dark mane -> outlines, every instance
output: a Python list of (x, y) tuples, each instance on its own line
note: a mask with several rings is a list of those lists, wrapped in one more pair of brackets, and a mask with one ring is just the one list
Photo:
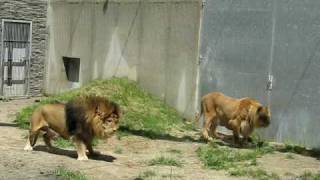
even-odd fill
[(70, 134), (73, 135), (77, 134), (77, 132), (81, 132), (83, 128), (84, 129), (88, 129), (87, 128), (82, 126), (87, 126), (86, 122), (87, 114), (90, 111), (95, 111), (98, 106), (102, 104), (108, 105), (110, 107), (114, 109), (112, 113), (114, 113), (120, 116), (120, 109), (119, 105), (103, 97), (99, 96), (98, 96), (88, 95), (90, 96), (77, 97), (67, 102), (65, 106), (66, 122), (67, 127)]

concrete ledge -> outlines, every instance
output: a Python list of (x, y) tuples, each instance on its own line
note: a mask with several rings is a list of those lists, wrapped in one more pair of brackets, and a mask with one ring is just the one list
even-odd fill
[[(193, 3), (197, 2), (198, 3), (202, 2), (202, 0), (109, 0), (109, 3), (135, 3), (139, 2), (144, 3)], [(50, 3), (84, 3), (88, 4), (95, 3), (103, 3), (106, 1), (104, 0), (46, 0)]]

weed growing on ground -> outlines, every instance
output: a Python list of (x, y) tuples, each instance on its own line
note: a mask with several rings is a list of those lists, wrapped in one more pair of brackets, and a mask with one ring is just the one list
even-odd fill
[(233, 168), (228, 170), (228, 174), (232, 176), (239, 176), (237, 177), (243, 176), (252, 177), (253, 179), (260, 180), (270, 180), (268, 179), (276, 180), (280, 180), (280, 178), (277, 174), (273, 173), (269, 173), (264, 170), (260, 169), (245, 168), (241, 167), (243, 168)]
[(63, 167), (60, 167), (54, 171), (54, 175), (58, 178), (56, 179), (69, 180), (88, 180), (88, 179), (85, 175), (78, 171), (72, 171), (67, 169)]
[(300, 180), (320, 180), (320, 172), (316, 173), (308, 172), (304, 172), (303, 174), (295, 178), (295, 179)]
[(170, 166), (174, 166), (181, 167), (182, 165), (183, 164), (179, 161), (171, 157), (160, 156), (160, 157), (155, 158), (149, 161), (148, 165), (150, 166), (159, 165)]
[(74, 145), (71, 141), (63, 139), (63, 138), (60, 137), (58, 138), (53, 141), (54, 146), (61, 148), (65, 148), (74, 147)]
[(136, 178), (134, 179), (137, 180), (141, 180), (152, 179), (152, 177), (156, 176), (156, 173), (154, 171), (148, 170), (146, 171), (145, 171), (139, 174), (140, 175)]

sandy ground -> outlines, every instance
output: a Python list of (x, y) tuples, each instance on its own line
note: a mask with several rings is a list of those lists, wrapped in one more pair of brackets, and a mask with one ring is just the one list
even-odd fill
[[(35, 99), (30, 99), (13, 100), (8, 102), (0, 102), (0, 140), (1, 144), (0, 149), (1, 154), (0, 165), (0, 180), (29, 179), (56, 179), (52, 171), (62, 166), (68, 169), (81, 171), (91, 179), (108, 179), (112, 180), (123, 179), (134, 179), (144, 172), (150, 170), (155, 172), (156, 176), (150, 179), (207, 179), (215, 179), (219, 180), (224, 179), (248, 179), (247, 177), (237, 178), (228, 176), (226, 172), (222, 170), (220, 171), (205, 169), (197, 157), (195, 151), (199, 146), (203, 146), (203, 143), (195, 142), (187, 142), (183, 141), (178, 138), (174, 140), (153, 140), (143, 137), (130, 135), (119, 139), (114, 136), (106, 142), (101, 141), (95, 149), (104, 154), (87, 161), (76, 161), (76, 152), (72, 149), (60, 149), (50, 152), (44, 147), (42, 139), (38, 140), (35, 150), (31, 152), (23, 150), (26, 140), (27, 130), (23, 130), (16, 127), (13, 121), (15, 117), (16, 112), (22, 108), (33, 103)], [(292, 175), (299, 175), (307, 171), (316, 172), (320, 172), (320, 160), (316, 158), (292, 154), (293, 159), (288, 159), (286, 153), (280, 153), (276, 152), (273, 154), (268, 154), (257, 160), (258, 167), (277, 174), (283, 179), (293, 179)], [(182, 162), (182, 167), (160, 166), (149, 166), (147, 161), (160, 156), (166, 156), (173, 157)], [(173, 153), (169, 151), (173, 149), (182, 151), (180, 153)]]

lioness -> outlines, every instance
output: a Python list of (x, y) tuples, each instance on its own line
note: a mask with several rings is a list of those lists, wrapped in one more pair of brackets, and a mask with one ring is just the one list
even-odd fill
[(87, 160), (86, 149), (89, 151), (89, 154), (95, 154), (91, 144), (94, 137), (103, 138), (107, 138), (114, 134), (114, 132), (119, 128), (120, 109), (118, 105), (101, 97), (91, 96), (86, 97), (79, 97), (72, 100), (65, 104), (60, 103), (43, 105), (33, 111), (30, 122), (31, 123), (31, 127), (28, 140), (24, 150), (32, 150), (37, 140), (38, 135), (41, 131), (44, 132), (43, 136), (45, 144), (50, 148), (52, 147), (51, 140), (55, 135), (56, 133), (65, 139), (69, 139), (71, 136), (74, 141), (76, 146), (78, 156), (77, 160)]
[[(197, 118), (197, 122), (203, 113), (204, 115), (204, 127), (202, 131), (202, 135), (204, 139), (208, 140), (212, 140), (212, 136), (217, 138), (221, 138), (216, 132), (216, 127), (219, 125), (224, 126), (229, 129), (233, 131), (234, 139), (235, 143), (247, 143), (248, 138), (255, 128), (263, 127), (267, 127), (270, 123), (270, 113), (268, 108), (262, 106), (259, 102), (254, 99), (248, 97), (239, 99), (229, 97), (219, 92), (212, 92), (202, 97), (201, 106), (201, 110), (200, 114)], [(239, 137), (240, 133), (244, 137), (242, 142), (239, 141)]]

